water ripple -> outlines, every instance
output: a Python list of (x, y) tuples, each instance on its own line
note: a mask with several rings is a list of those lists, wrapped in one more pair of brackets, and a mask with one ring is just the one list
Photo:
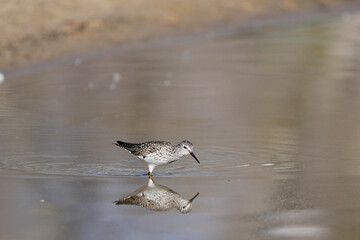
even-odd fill
[[(201, 160), (201, 165), (193, 165), (192, 161), (183, 160), (167, 166), (157, 168), (153, 176), (160, 177), (203, 176), (226, 176), (239, 175), (239, 173), (253, 172), (275, 171), (283, 173), (297, 170), (295, 162), (291, 160), (293, 157), (291, 153), (283, 150), (265, 149), (254, 148), (252, 149), (237, 149), (225, 147), (209, 147), (198, 149), (197, 154)], [(79, 156), (64, 156), (44, 154), (28, 153), (9, 157), (5, 157), (0, 162), (0, 170), (10, 173), (17, 172), (22, 174), (39, 175), (49, 175), (105, 177), (128, 176), (145, 176), (147, 172), (146, 165), (139, 161), (135, 161), (132, 156), (115, 163), (96, 163), (101, 161), (92, 160), (91, 162), (86, 162), (86, 158)]]

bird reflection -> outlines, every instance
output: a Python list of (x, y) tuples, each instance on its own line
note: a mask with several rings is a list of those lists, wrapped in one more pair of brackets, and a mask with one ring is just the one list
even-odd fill
[(200, 194), (198, 193), (193, 197), (189, 200), (184, 198), (174, 191), (166, 186), (155, 184), (151, 178), (148, 183), (127, 196), (118, 200), (114, 202), (117, 205), (136, 205), (144, 207), (150, 210), (157, 211), (167, 211), (175, 207), (177, 209), (182, 213), (189, 213), (192, 209), (192, 201)]

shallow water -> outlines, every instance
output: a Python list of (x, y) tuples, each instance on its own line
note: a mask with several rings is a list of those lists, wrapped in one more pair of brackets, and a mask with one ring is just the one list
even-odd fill
[[(219, 37), (215, 34), (181, 42), (152, 45), (125, 50), (119, 49), (98, 55), (61, 62), (19, 74), (10, 74), (0, 86), (0, 190), (0, 239), (267, 239), (357, 239), (360, 234), (360, 147), (360, 83), (358, 78), (360, 70), (360, 15), (352, 13), (333, 18), (250, 30)], [(193, 141), (195, 153), (201, 162), (200, 166), (189, 156), (168, 166), (155, 168), (153, 180), (188, 200), (200, 191), (189, 214), (182, 214), (175, 209), (159, 212), (136, 206), (116, 206), (113, 202), (148, 184), (146, 164), (111, 144), (117, 140), (136, 142), (151, 140), (165, 140), (177, 143), (185, 139)]]

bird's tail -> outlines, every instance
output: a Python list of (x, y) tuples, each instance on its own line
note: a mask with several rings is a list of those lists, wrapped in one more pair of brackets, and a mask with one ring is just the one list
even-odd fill
[(116, 141), (116, 143), (112, 143), (115, 145), (119, 147), (126, 148), (132, 145), (133, 145), (133, 144), (120, 141)]
[(127, 204), (123, 199), (119, 199), (119, 200), (112, 202), (115, 203), (116, 205), (120, 205)]
[(112, 143), (115, 145), (119, 147), (122, 147), (122, 143), (124, 142), (118, 141), (116, 143)]
[(116, 143), (112, 143), (117, 146), (125, 149), (131, 151), (135, 148), (138, 147), (139, 144), (134, 143), (130, 143), (121, 141), (117, 141)]
[(124, 198), (123, 198), (113, 202), (114, 203), (117, 205), (134, 205), (134, 203), (137, 199), (137, 196), (129, 196)]

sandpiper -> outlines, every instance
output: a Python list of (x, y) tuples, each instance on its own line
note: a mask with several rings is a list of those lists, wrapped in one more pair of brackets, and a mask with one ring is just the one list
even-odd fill
[(126, 150), (130, 153), (145, 161), (148, 165), (149, 171), (149, 178), (153, 177), (152, 176), (152, 172), (156, 166), (168, 164), (178, 160), (183, 156), (191, 154), (200, 165), (199, 161), (193, 152), (193, 144), (186, 140), (185, 140), (176, 145), (172, 145), (171, 143), (162, 141), (152, 141), (141, 143), (130, 143), (126, 142), (118, 141), (114, 144)]
[(127, 196), (120, 199), (114, 202), (117, 205), (137, 205), (155, 211), (166, 211), (171, 209), (175, 207), (177, 209), (182, 213), (189, 213), (192, 209), (192, 203), (195, 198), (200, 194), (198, 193), (193, 197), (189, 200), (184, 198), (174, 191), (166, 186), (155, 184), (150, 178), (148, 184), (138, 189), (132, 193)]

